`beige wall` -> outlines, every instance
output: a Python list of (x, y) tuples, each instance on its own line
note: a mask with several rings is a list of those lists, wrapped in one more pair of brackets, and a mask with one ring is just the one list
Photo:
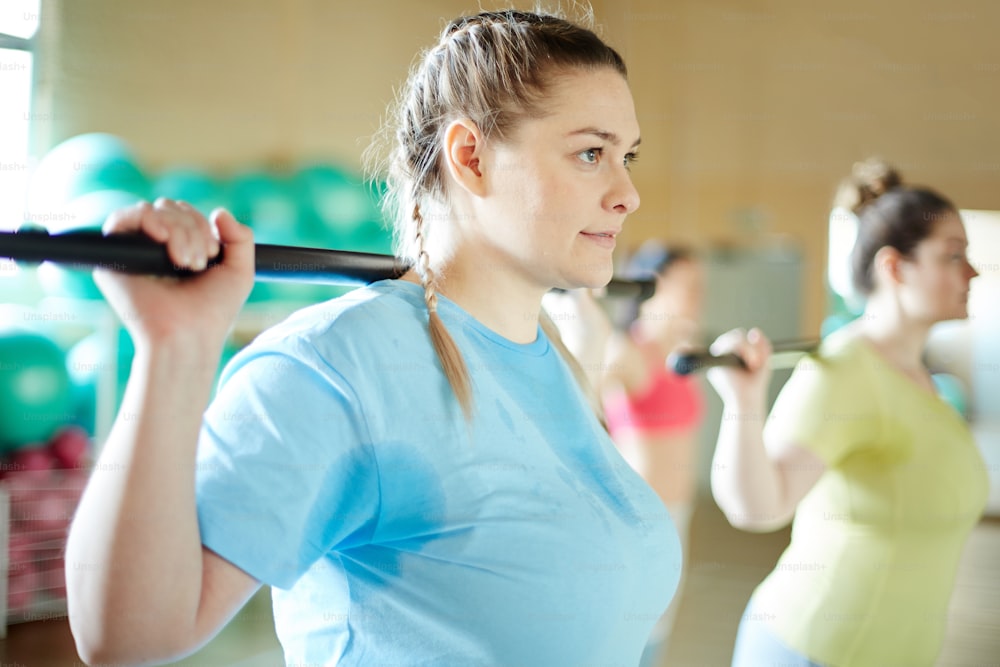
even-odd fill
[[(994, 0), (935, 2), (881, 2), (802, 3), (791, 0), (672, 1), (606, 0), (592, 3), (608, 39), (627, 57), (643, 135), (642, 155), (634, 173), (644, 204), (630, 222), (626, 243), (661, 234), (698, 243), (727, 242), (767, 244), (782, 236), (802, 246), (807, 262), (803, 332), (817, 332), (824, 308), (823, 277), (827, 208), (834, 186), (857, 158), (877, 153), (894, 160), (912, 180), (934, 185), (965, 208), (1000, 209), (1000, 7)], [(480, 3), (451, 0), (336, 3), (318, 0), (212, 1), (45, 0), (33, 138), (37, 150), (81, 131), (110, 131), (128, 139), (151, 168), (182, 162), (229, 170), (253, 162), (281, 164), (318, 156), (355, 165), (417, 50), (433, 39), (444, 18), (478, 7)]]

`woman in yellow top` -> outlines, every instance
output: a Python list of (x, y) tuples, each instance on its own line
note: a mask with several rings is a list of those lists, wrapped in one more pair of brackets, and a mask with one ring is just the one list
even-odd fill
[(930, 328), (938, 321), (966, 318), (970, 280), (977, 274), (966, 258), (967, 236), (954, 204), (931, 190), (906, 186), (871, 170), (871, 162), (857, 164), (855, 174), (869, 171), (868, 178), (847, 180), (840, 194), (853, 192), (860, 227), (852, 258), (853, 281), (867, 299), (863, 316), (826, 338), (817, 353), (801, 361), (764, 420), (770, 343), (758, 330), (727, 332), (712, 345), (712, 353), (736, 352), (745, 359), (748, 370), (713, 368), (708, 377), (725, 404), (711, 478), (714, 497), (733, 526), (752, 531), (775, 530), (794, 518), (790, 546), (752, 596), (738, 632), (732, 665), (757, 667), (764, 664), (872, 667), (933, 665), (942, 645), (950, 595), (962, 547), (985, 506), (988, 480), (971, 432), (958, 413), (938, 397), (921, 357)]

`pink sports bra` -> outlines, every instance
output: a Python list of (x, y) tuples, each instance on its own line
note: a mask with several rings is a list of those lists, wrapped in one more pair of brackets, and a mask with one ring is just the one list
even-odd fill
[(605, 414), (610, 434), (614, 436), (625, 431), (635, 431), (661, 435), (690, 429), (698, 425), (704, 413), (704, 400), (699, 386), (693, 377), (679, 375), (658, 364), (652, 375), (650, 384), (639, 395), (631, 396), (623, 392), (607, 397), (604, 404)]

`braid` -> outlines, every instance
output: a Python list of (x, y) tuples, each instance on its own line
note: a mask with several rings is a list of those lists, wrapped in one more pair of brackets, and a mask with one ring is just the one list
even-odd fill
[(424, 220), (418, 203), (413, 206), (413, 218), (415, 225), (415, 240), (417, 256), (417, 270), (424, 288), (424, 297), (428, 312), (428, 325), (432, 344), (439, 359), (443, 370), (467, 420), (472, 417), (472, 395), (470, 378), (461, 353), (440, 317), (438, 313), (438, 300), (436, 292), (436, 277), (429, 260), (429, 256), (425, 248)]

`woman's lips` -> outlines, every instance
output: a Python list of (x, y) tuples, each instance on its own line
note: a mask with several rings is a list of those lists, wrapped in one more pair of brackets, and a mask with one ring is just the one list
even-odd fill
[(601, 232), (593, 233), (581, 232), (582, 235), (599, 246), (612, 249), (616, 246), (616, 232)]

